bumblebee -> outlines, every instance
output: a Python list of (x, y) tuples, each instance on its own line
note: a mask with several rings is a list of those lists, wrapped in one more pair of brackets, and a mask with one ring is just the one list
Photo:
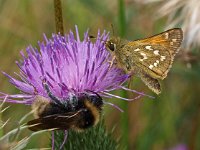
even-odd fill
[(59, 130), (66, 130), (71, 129), (77, 131), (82, 131), (88, 128), (96, 125), (99, 121), (102, 109), (103, 103), (101, 96), (96, 93), (92, 92), (88, 93), (81, 93), (77, 95), (72, 95), (70, 96), (66, 99), (60, 99), (52, 94), (49, 87), (47, 83), (43, 83), (44, 87), (47, 92), (49, 98), (48, 98), (41, 96), (36, 96), (36, 98), (32, 105), (32, 111), (33, 109), (35, 119), (28, 122), (27, 124), (29, 129), (33, 131), (46, 130), (46, 129)]

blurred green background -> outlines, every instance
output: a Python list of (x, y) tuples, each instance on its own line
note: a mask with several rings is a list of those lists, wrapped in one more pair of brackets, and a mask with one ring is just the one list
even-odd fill
[[(199, 94), (200, 90), (200, 66), (198, 61), (191, 64), (192, 68), (188, 68), (180, 56), (176, 58), (168, 77), (162, 83), (162, 93), (158, 96), (154, 95), (138, 78), (134, 78), (131, 84), (131, 88), (139, 91), (143, 91), (148, 94), (156, 97), (156, 99), (143, 98), (139, 100), (131, 102), (122, 102), (117, 99), (108, 100), (125, 108), (125, 112), (123, 114), (109, 106), (105, 106), (104, 114), (108, 131), (114, 128), (113, 136), (116, 140), (120, 139), (120, 149), (153, 150), (168, 149), (177, 145), (182, 144), (186, 145), (190, 149), (200, 149), (200, 98)], [(65, 33), (68, 33), (71, 28), (74, 32), (74, 26), (78, 25), (79, 31), (81, 36), (89, 27), (91, 35), (95, 35), (99, 28), (101, 31), (106, 30), (112, 32), (111, 23), (114, 27), (114, 34), (125, 38), (131, 40), (147, 37), (160, 32), (164, 31), (167, 18), (163, 18), (158, 20), (154, 19), (158, 5), (155, 4), (143, 5), (132, 0), (123, 1), (121, 0), (76, 0), (62, 0), (63, 12), (63, 16)], [(37, 46), (37, 42), (43, 40), (43, 32), (49, 37), (55, 30), (53, 1), (47, 0), (0, 0), (0, 70), (12, 75), (19, 70), (15, 64), (15, 60), (21, 59), (19, 51), (30, 45)], [(12, 106), (2, 115), (2, 120), (12, 119), (0, 134), (3, 135), (11, 129), (18, 126), (18, 119), (31, 110), (30, 106), (7, 104)], [(47, 133), (33, 138), (27, 148), (48, 147), (49, 138), (49, 134)], [(13, 94), (19, 92), (12, 86), (10, 86), (6, 77), (0, 74), (0, 91)], [(116, 91), (115, 93), (122, 96), (127, 95), (130, 97), (135, 96), (130, 92)], [(32, 132), (25, 130), (21, 136), (26, 136)]]

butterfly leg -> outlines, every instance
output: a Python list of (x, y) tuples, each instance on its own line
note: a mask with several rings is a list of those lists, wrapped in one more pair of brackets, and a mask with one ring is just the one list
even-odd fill
[(114, 55), (111, 60), (112, 61), (108, 61), (108, 63), (110, 63), (109, 69), (112, 67), (116, 58)]

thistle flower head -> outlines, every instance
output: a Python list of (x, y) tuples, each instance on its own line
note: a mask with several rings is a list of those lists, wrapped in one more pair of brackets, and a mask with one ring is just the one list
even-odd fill
[[(120, 98), (107, 92), (114, 90), (122, 88), (128, 90), (121, 86), (129, 77), (129, 75), (122, 73), (124, 72), (115, 66), (110, 67), (109, 60), (110, 56), (105, 47), (104, 41), (108, 38), (108, 34), (104, 31), (102, 35), (98, 31), (97, 39), (94, 43), (89, 40), (88, 32), (86, 32), (82, 41), (81, 41), (79, 36), (77, 26), (76, 29), (76, 37), (71, 31), (68, 35), (62, 36), (59, 34), (53, 34), (51, 39), (47, 39), (44, 35), (45, 42), (39, 42), (39, 50), (30, 46), (26, 49), (27, 56), (21, 51), (22, 59), (20, 62), (16, 62), (20, 70), (19, 74), (15, 73), (18, 77), (17, 79), (5, 73), (4, 73), (9, 79), (10, 83), (14, 85), (18, 89), (22, 92), (21, 94), (9, 95), (2, 93), (1, 99), (7, 95), (7, 102), (28, 104), (32, 104), (36, 95), (39, 95), (48, 98), (48, 94), (43, 85), (43, 80), (46, 80), (50, 88), (52, 93), (56, 96), (60, 98), (67, 98), (71, 94), (77, 94), (86, 92), (91, 91), (109, 96), (114, 96)], [(126, 98), (121, 98), (126, 100)]]

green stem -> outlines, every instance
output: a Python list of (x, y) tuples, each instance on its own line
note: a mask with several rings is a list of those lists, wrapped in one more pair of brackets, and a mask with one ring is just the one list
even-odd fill
[[(124, 111), (125, 112), (121, 114), (121, 120), (120, 118), (121, 124), (120, 122), (121, 126), (121, 148), (124, 149), (129, 149), (129, 130), (128, 113), (128, 103), (123, 101), (122, 103), (121, 101), (121, 106)], [(119, 19), (118, 17), (119, 25), (119, 29), (120, 37), (123, 38), (126, 34), (126, 24), (125, 9), (125, 5), (124, 0), (118, 0), (118, 11), (119, 15), (118, 13)], [(125, 92), (123, 92), (123, 97), (127, 97), (127, 93)]]
[(60, 35), (64, 35), (63, 21), (62, 14), (62, 7), (61, 0), (54, 0), (54, 4), (55, 18), (56, 32), (62, 34)]
[[(121, 107), (124, 111), (125, 112), (121, 113), (121, 114), (120, 118), (121, 117), (120, 121), (121, 123), (120, 122), (121, 126), (121, 148), (125, 150), (128, 150), (129, 148), (129, 123), (128, 119), (129, 121), (128, 112), (128, 103), (126, 101), (122, 101), (120, 105)], [(123, 97), (127, 97), (127, 93), (125, 92), (123, 92)]]
[(126, 34), (126, 22), (125, 11), (125, 7), (124, 0), (118, 0), (118, 13), (119, 19), (118, 17), (119, 25), (119, 31), (120, 37), (122, 37), (123, 38)]

